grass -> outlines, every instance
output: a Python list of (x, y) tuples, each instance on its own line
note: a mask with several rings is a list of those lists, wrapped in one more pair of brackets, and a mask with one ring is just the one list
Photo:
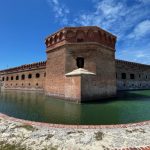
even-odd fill
[(0, 150), (25, 150), (27, 149), (23, 147), (19, 144), (9, 144), (5, 142), (0, 142)]
[(19, 126), (14, 127), (17, 128), (23, 128), (29, 131), (34, 131), (35, 129), (33, 126), (29, 125), (21, 125)]

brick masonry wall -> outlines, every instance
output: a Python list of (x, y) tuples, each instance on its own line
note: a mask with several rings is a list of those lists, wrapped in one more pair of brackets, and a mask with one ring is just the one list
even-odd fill
[[(29, 65), (30, 66), (25, 69), (20, 68), (19, 67), (17, 71), (17, 68), (16, 68), (9, 70), (2, 71), (0, 72), (1, 80), (1, 88), (4, 89), (12, 89), (29, 90), (44, 90), (45, 86), (45, 81), (46, 73), (45, 66), (39, 66), (36, 68), (34, 68)], [(29, 79), (30, 74), (31, 76)]]
[[(114, 83), (115, 85), (115, 75), (109, 75), (104, 72), (110, 72), (115, 74), (115, 68), (111, 67), (113, 61), (106, 61), (112, 59), (113, 59), (113, 54), (109, 50), (105, 55), (102, 49), (96, 52), (92, 56), (91, 51), (87, 50), (87, 53), (83, 51), (79, 53), (78, 52), (74, 53), (69, 50), (67, 54), (65, 49), (60, 51), (56, 51), (52, 54), (51, 52), (49, 57), (50, 61), (50, 65), (47, 69), (47, 72), (50, 72), (51, 77), (46, 80), (45, 75), (46, 72), (45, 67), (37, 68), (32, 68), (27, 70), (20, 70), (15, 72), (8, 71), (10, 72), (0, 72), (1, 87), (7, 89), (15, 89), (38, 90), (43, 90), (45, 87), (45, 80), (47, 84), (46, 86), (46, 92), (50, 95), (56, 96), (60, 97), (65, 98), (65, 94), (67, 99), (69, 94), (66, 93), (69, 92), (68, 87), (73, 85), (68, 86), (68, 82), (72, 84), (70, 79), (68, 80), (65, 74), (74, 69), (77, 69), (76, 62), (75, 58), (79, 55), (84, 54), (85, 60), (89, 63), (85, 64), (85, 69), (86, 69), (97, 74), (97, 77), (85, 77), (82, 80), (82, 89), (84, 89), (84, 96), (88, 95), (90, 97), (89, 93), (95, 93), (94, 95), (97, 95), (96, 97), (99, 97), (96, 92), (101, 93), (101, 96), (108, 93), (112, 90), (112, 94), (115, 89)], [(144, 65), (140, 64), (116, 60), (117, 84), (117, 90), (123, 90), (146, 89), (150, 89), (150, 68), (148, 65)], [(122, 79), (121, 74), (126, 72), (126, 79)], [(135, 79), (130, 79), (130, 74), (135, 74)], [(95, 56), (98, 56), (98, 64), (96, 67)], [(36, 78), (36, 73), (40, 73), (40, 78)], [(24, 73), (25, 77), (25, 80), (22, 80), (21, 77)], [(32, 74), (32, 78), (28, 79), (28, 74)], [(15, 80), (16, 76), (19, 76), (19, 80)], [(5, 81), (2, 80), (3, 76), (5, 79)], [(9, 79), (8, 81), (6, 80), (7, 76)], [(79, 46), (75, 48), (82, 48)], [(104, 66), (104, 59), (106, 59)], [(14, 79), (11, 80), (12, 75)], [(52, 71), (58, 71), (55, 73)], [(112, 81), (113, 85), (110, 85)], [(99, 85), (100, 89), (99, 87), (95, 85)], [(51, 59), (54, 58), (54, 60)], [(92, 60), (93, 57), (93, 62)], [(79, 88), (80, 90), (80, 85)]]
[(59, 49), (55, 49), (55, 51), (51, 51), (47, 52), (47, 58), (46, 75), (47, 73), (46, 79), (45, 90), (46, 94), (47, 94), (51, 96), (64, 97), (65, 93), (65, 49), (63, 48), (57, 48)]
[(81, 98), (81, 76), (69, 76), (71, 77), (66, 77), (65, 84), (65, 99), (71, 100), (75, 101), (80, 102)]
[[(84, 58), (84, 69), (85, 69), (91, 72), (95, 73), (95, 76), (88, 75), (84, 75), (78, 76), (82, 79), (78, 85), (79, 90), (81, 87), (81, 92), (79, 97), (79, 101), (97, 100), (101, 98), (107, 98), (116, 95), (116, 86), (115, 69), (115, 65), (114, 50), (100, 44), (94, 43), (90, 42), (92, 43), (79, 43), (66, 45), (66, 73), (70, 72), (78, 68), (77, 65), (76, 61), (77, 57), (81, 57)], [(71, 86), (70, 89), (64, 89), (72, 93), (76, 93), (77, 89), (77, 84), (73, 82), (70, 82)], [(72, 80), (74, 80), (75, 76), (72, 76)]]
[[(47, 37), (45, 41), (47, 49), (47, 62), (43, 62), (32, 64), (20, 66), (21, 67), (11, 68), (0, 72), (0, 86), (4, 89), (16, 89), (39, 90), (44, 90), (48, 95), (55, 96), (65, 99), (85, 99), (83, 100), (92, 99), (97, 99), (115, 96), (117, 87), (117, 90), (143, 89), (150, 89), (150, 66), (140, 64), (117, 60), (115, 60), (115, 49), (116, 37), (110, 33), (101, 29), (97, 27), (87, 27), (67, 27)], [(78, 79), (75, 77), (69, 78), (64, 75), (78, 68), (76, 59), (81, 56), (84, 60), (84, 69), (85, 69), (96, 74), (95, 76), (87, 76), (85, 75)], [(126, 73), (126, 79), (122, 79), (121, 73)], [(130, 74), (134, 74), (135, 79), (130, 79)], [(39, 72), (40, 76), (38, 79), (35, 75)], [(21, 79), (21, 75), (25, 75), (25, 80)], [(28, 74), (32, 74), (32, 78), (28, 78)], [(16, 80), (16, 76), (19, 76), (19, 80)], [(3, 82), (3, 77), (5, 79)], [(13, 76), (13, 80), (11, 79)]]
[[(116, 60), (116, 70), (117, 86), (117, 90), (127, 90), (144, 89), (150, 89), (150, 67), (149, 65), (145, 65), (136, 63), (128, 62), (126, 61)], [(122, 73), (125, 73), (126, 75), (126, 79), (122, 79)], [(130, 74), (134, 74), (134, 79), (132, 79), (130, 78)]]
[(82, 98), (84, 101), (89, 100), (99, 100), (102, 98), (107, 98), (112, 97), (116, 95), (116, 84), (115, 71), (116, 73), (115, 66), (114, 51), (111, 50), (107, 48), (100, 46), (96, 49), (95, 55), (96, 53), (96, 57), (94, 58), (96, 61), (96, 75), (94, 76), (88, 75), (90, 76), (84, 75), (82, 78), (82, 85), (81, 83), (82, 89)]

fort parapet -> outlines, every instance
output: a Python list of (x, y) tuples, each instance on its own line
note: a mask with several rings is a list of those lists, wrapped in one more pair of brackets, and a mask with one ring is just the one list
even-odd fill
[(110, 48), (115, 49), (116, 37), (110, 33), (98, 27), (94, 26), (88, 26), (86, 27), (66, 27), (55, 33), (47, 37), (45, 43), (47, 47), (47, 50), (54, 50), (54, 48), (65, 44), (80, 43), (85, 42), (83, 43), (93, 42), (98, 43)]
[(117, 90), (145, 89), (150, 89), (150, 65), (141, 64), (120, 60), (115, 60), (115, 52), (116, 36), (98, 27), (94, 26), (89, 26), (85, 27), (66, 27), (51, 35), (46, 38), (45, 42), (46, 46), (47, 60), (42, 62), (25, 65), (0, 71), (1, 88), (4, 89), (40, 90), (44, 91), (48, 95), (58, 97), (60, 98), (78, 102), (81, 102), (93, 100), (99, 100), (104, 98), (108, 98), (112, 97), (116, 95)]

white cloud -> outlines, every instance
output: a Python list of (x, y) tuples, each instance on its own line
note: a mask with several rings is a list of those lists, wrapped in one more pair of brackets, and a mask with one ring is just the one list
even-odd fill
[(57, 21), (64, 25), (68, 24), (68, 15), (70, 12), (70, 10), (63, 4), (62, 4), (57, 0), (47, 0), (48, 3), (53, 10), (54, 11), (54, 15)]
[(131, 38), (140, 39), (140, 38), (149, 34), (150, 34), (150, 20), (145, 20), (141, 22), (136, 26), (131, 34), (129, 34), (129, 38)]
[(144, 48), (144, 45), (143, 47), (137, 48), (130, 48), (132, 49), (128, 48), (127, 50), (121, 50), (117, 52), (117, 58), (124, 60), (131, 61), (133, 61), (146, 64), (150, 64), (150, 57), (149, 48)]
[[(137, 3), (133, 5), (129, 5), (127, 4), (127, 0), (118, 1), (116, 0), (101, 0), (103, 1), (97, 0), (93, 0), (93, 4), (95, 9), (93, 12), (88, 13), (86, 12), (81, 14), (74, 19), (74, 23), (76, 24), (83, 25), (95, 25), (100, 26), (105, 29), (115, 34), (121, 39), (125, 39), (127, 34), (128, 33), (130, 28), (134, 28), (135, 24), (136, 24), (140, 21), (138, 20), (146, 19), (150, 14), (149, 8), (141, 3)], [(141, 10), (145, 9), (144, 10), (144, 11)], [(145, 7), (147, 8), (142, 8)]]
[(120, 16), (125, 15), (124, 7), (122, 3), (117, 3), (113, 0), (105, 0), (98, 2), (98, 0), (95, 4), (95, 10), (94, 12), (86, 13), (80, 15), (74, 20), (76, 24), (77, 23), (83, 25), (96, 25), (101, 26), (107, 29), (108, 28), (110, 28), (111, 24), (112, 23), (116, 21), (119, 15)]
[[(64, 25), (81, 25), (85, 26), (90, 25), (96, 25), (101, 27), (113, 33), (119, 37), (119, 39), (123, 39), (124, 41), (127, 36), (127, 33), (130, 28), (134, 28), (135, 24), (139, 23), (142, 19), (147, 19), (147, 18), (150, 14), (149, 7), (146, 5), (143, 6), (142, 2), (143, 3), (150, 1), (150, 0), (136, 0), (140, 3), (136, 3), (133, 5), (128, 5), (127, 2), (129, 0), (124, 0), (120, 1), (116, 0), (92, 0), (93, 7), (93, 11), (82, 10), (76, 13), (70, 12), (69, 8), (66, 7), (66, 5), (58, 0), (47, 0), (52, 8), (53, 8), (54, 14), (57, 21), (58, 22)], [(144, 11), (141, 10), (145, 9), (144, 10)], [(145, 8), (142, 7), (147, 7)], [(71, 19), (68, 18), (70, 17)]]
[(105, 0), (107, 1), (102, 1), (97, 4), (97, 6), (96, 10), (97, 8), (96, 12), (98, 15), (101, 11), (105, 17), (109, 19), (114, 18), (115, 18), (119, 15), (117, 14), (120, 13), (123, 8), (123, 7), (122, 3), (116, 3), (112, 0), (111, 1), (109, 0), (110, 1)]
[(150, 0), (138, 0), (138, 1), (143, 3), (146, 4), (150, 4)]
[[(116, 0), (94, 0), (90, 1), (91, 5), (91, 9), (89, 10), (79, 10), (74, 12), (74, 10), (67, 8), (65, 4), (61, 2), (65, 1), (55, 0), (47, 0), (49, 3), (54, 12), (55, 17), (57, 21), (58, 22), (64, 25), (70, 25), (79, 26), (79, 25), (88, 26), (95, 25), (99, 26), (104, 29), (109, 31), (114, 34), (117, 35), (118, 39), (117, 46), (117, 58), (121, 59), (125, 59), (131, 61), (136, 60), (139, 62), (149, 63), (150, 65), (150, 55), (149, 50), (150, 44), (149, 46), (150, 41), (149, 36), (147, 36), (150, 32), (150, 13), (149, 8), (150, 0), (133, 0), (132, 2), (129, 0), (124, 0), (120, 1)], [(121, 49), (128, 49), (125, 51), (121, 51)], [(141, 40), (138, 43), (137, 40)], [(77, 0), (77, 2), (79, 1), (81, 0)]]
[(140, 52), (139, 55), (137, 52), (136, 57), (139, 58), (143, 58), (147, 56), (146, 54)]

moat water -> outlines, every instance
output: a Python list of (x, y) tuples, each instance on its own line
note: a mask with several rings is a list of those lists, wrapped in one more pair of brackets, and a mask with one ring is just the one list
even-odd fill
[(22, 119), (34, 121), (51, 123), (66, 124), (92, 124), (96, 125), (101, 124), (119, 124), (139, 122), (143, 121), (150, 120), (150, 90), (142, 90), (138, 91), (126, 91), (118, 93), (117, 99), (115, 98), (98, 102), (89, 103), (85, 104), (78, 104), (53, 98), (46, 96), (42, 93), (38, 93), (18, 91), (10, 91), (0, 92), (0, 112), (10, 116)]

